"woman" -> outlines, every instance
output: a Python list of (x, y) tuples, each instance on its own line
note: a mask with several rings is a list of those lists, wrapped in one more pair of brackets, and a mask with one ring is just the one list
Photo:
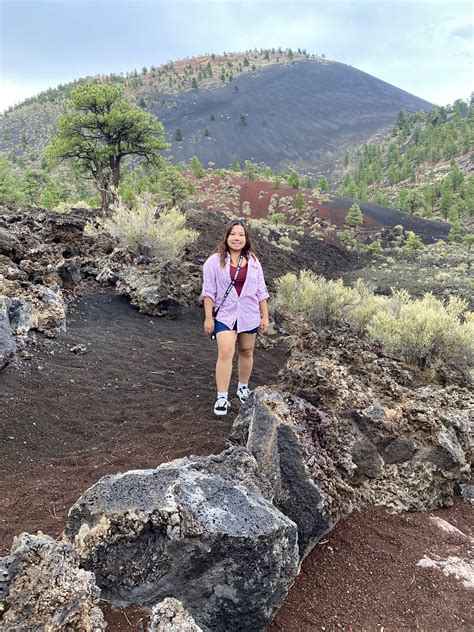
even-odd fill
[[(253, 251), (250, 237), (245, 223), (241, 220), (234, 220), (228, 224), (224, 235), (214, 253), (205, 261), (202, 296), (204, 300), (205, 315), (204, 328), (206, 335), (211, 335), (215, 329), (218, 351), (216, 371), (217, 396), (214, 408), (215, 415), (225, 415), (230, 407), (228, 393), (236, 341), (239, 355), (238, 368), (239, 381), (237, 395), (242, 403), (250, 396), (248, 385), (253, 365), (253, 353), (258, 330), (266, 333), (269, 326), (268, 305), (267, 300), (269, 296), (265, 283), (262, 268)], [(213, 307), (218, 311), (214, 322)]]

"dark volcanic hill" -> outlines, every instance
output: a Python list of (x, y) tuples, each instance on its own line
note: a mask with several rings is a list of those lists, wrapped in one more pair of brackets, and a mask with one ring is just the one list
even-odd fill
[[(198, 89), (166, 89), (164, 85), (146, 81), (135, 91), (127, 84), (127, 94), (146, 107), (163, 122), (172, 146), (168, 152), (174, 162), (187, 161), (195, 154), (206, 167), (210, 162), (217, 167), (229, 167), (235, 154), (242, 163), (247, 159), (264, 163), (276, 169), (294, 168), (299, 171), (330, 174), (336, 161), (346, 149), (354, 149), (378, 133), (385, 133), (401, 108), (411, 112), (430, 109), (429, 103), (363, 72), (344, 64), (317, 58), (296, 60), (291, 63), (276, 63), (234, 76), (232, 81), (199, 84)], [(35, 102), (20, 107), (0, 118), (0, 151), (14, 150), (18, 154), (40, 153), (51, 136), (56, 118), (63, 109), (64, 100), (44, 102)], [(176, 128), (182, 130), (183, 142), (175, 141)]]
[[(190, 91), (177, 95), (154, 94), (150, 110), (163, 122), (172, 142), (171, 154), (174, 162), (187, 161), (195, 154), (206, 167), (210, 161), (218, 167), (229, 167), (235, 153), (241, 162), (247, 159), (268, 164), (271, 168), (330, 173), (336, 160), (348, 149), (354, 148), (374, 135), (386, 131), (401, 108), (410, 111), (431, 109), (429, 103), (352, 67), (336, 62), (307, 60), (296, 62), (292, 65), (275, 65), (251, 74), (240, 76), (233, 82), (218, 89)], [(173, 137), (177, 128), (183, 132), (183, 142), (176, 142)], [(241, 113), (246, 117), (246, 124), (241, 124)], [(209, 136), (204, 135), (207, 128)]]

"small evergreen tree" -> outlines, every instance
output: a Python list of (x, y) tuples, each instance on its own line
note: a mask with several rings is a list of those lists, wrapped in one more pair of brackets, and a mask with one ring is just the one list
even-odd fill
[(346, 229), (342, 232), (340, 239), (341, 243), (346, 247), (348, 247), (353, 244), (352, 243), (352, 236), (350, 230)]
[(300, 191), (296, 194), (295, 199), (295, 205), (298, 210), (303, 210), (305, 206), (305, 199), (303, 193)]
[(248, 115), (243, 113), (241, 113), (240, 116), (240, 125), (245, 126), (247, 125)]
[(246, 176), (250, 181), (254, 181), (256, 178), (258, 173), (258, 169), (256, 165), (251, 161), (246, 159), (244, 169), (244, 173)]
[(41, 206), (48, 208), (54, 208), (60, 203), (60, 199), (55, 189), (52, 185), (48, 185), (44, 190), (41, 199)]
[(171, 165), (167, 164), (161, 169), (158, 180), (159, 191), (171, 206), (177, 206), (188, 197), (188, 187), (179, 169)]
[(456, 216), (453, 220), (448, 235), (448, 241), (452, 243), (456, 242), (458, 243), (462, 241), (461, 225), (460, 224), (459, 217)]
[(350, 208), (348, 214), (346, 215), (345, 222), (347, 225), (354, 226), (362, 225), (364, 221), (363, 214), (358, 204), (354, 203)]
[(183, 139), (182, 130), (179, 128), (177, 128), (175, 132), (175, 137), (174, 135), (175, 141), (179, 142), (183, 141)]
[(198, 178), (202, 178), (205, 174), (205, 171), (197, 156), (193, 155), (190, 162), (190, 170), (192, 174)]
[(324, 176), (320, 176), (319, 180), (318, 178), (317, 186), (321, 191), (326, 192), (329, 190), (329, 186), (327, 178)]
[(292, 171), (286, 179), (289, 186), (293, 187), (294, 189), (298, 189), (300, 183), (298, 175), (295, 171)]
[(381, 244), (380, 239), (377, 238), (372, 242), (364, 247), (364, 251), (368, 252), (372, 257), (376, 257), (382, 255), (383, 251), (382, 245)]
[(424, 245), (421, 239), (416, 233), (412, 231), (408, 231), (406, 237), (405, 243), (402, 248), (403, 251), (412, 256), (418, 251), (424, 248)]
[(235, 172), (239, 172), (241, 171), (241, 167), (237, 154), (234, 154), (233, 156), (233, 160), (231, 166), (231, 170)]
[(474, 233), (468, 233), (467, 235), (466, 233), (462, 239), (462, 242), (468, 249), (470, 253), (471, 250), (474, 246)]

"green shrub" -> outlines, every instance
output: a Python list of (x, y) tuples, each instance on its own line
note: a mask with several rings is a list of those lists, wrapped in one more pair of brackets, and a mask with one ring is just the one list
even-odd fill
[(427, 292), (420, 300), (412, 299), (406, 290), (395, 291), (391, 297), (376, 296), (359, 280), (353, 288), (344, 286), (342, 280), (327, 280), (303, 269), (298, 277), (293, 273), (289, 273), (277, 280), (276, 305), (285, 305), (294, 311), (306, 313), (317, 325), (332, 326), (343, 321), (360, 333), (366, 333), (371, 338), (381, 343), (386, 353), (403, 359), (407, 362), (422, 367), (436, 367), (441, 362), (454, 363), (464, 369), (474, 366), (474, 313), (468, 311), (468, 301), (453, 296), (446, 302)]
[(446, 304), (431, 293), (426, 293), (421, 300), (412, 300), (407, 290), (395, 291), (391, 298), (385, 302), (384, 309), (378, 311), (368, 326), (368, 332), (371, 337), (380, 341), (387, 353), (404, 358), (408, 362), (423, 367), (436, 367), (440, 360), (457, 363), (464, 366), (471, 366), (474, 360), (474, 331), (472, 313), (467, 313), (468, 302), (452, 296)]
[(268, 213), (267, 220), (270, 222), (277, 225), (285, 224), (286, 218), (284, 213), (280, 212), (274, 212), (269, 214)]
[(379, 238), (377, 238), (369, 244), (366, 245), (362, 247), (363, 251), (368, 253), (369, 254), (373, 257), (375, 257), (379, 256), (383, 254), (383, 249)]
[[(129, 208), (119, 199), (113, 208), (113, 213), (110, 217), (98, 220), (98, 229), (118, 240), (119, 244), (135, 254), (152, 258), (162, 263), (173, 259), (181, 254), (186, 246), (194, 241), (198, 235), (197, 231), (185, 228), (186, 215), (175, 208), (164, 210), (157, 216), (156, 205), (150, 195), (138, 198), (134, 208)], [(96, 231), (89, 223), (85, 228), (86, 234), (93, 235)]]
[(344, 286), (342, 280), (327, 280), (307, 270), (302, 270), (298, 279), (294, 273), (288, 273), (276, 281), (277, 289), (277, 295), (276, 300), (277, 304), (283, 304), (295, 310), (307, 313), (317, 324), (329, 325), (343, 319), (344, 311), (357, 303), (357, 295), (352, 289)]
[(347, 321), (357, 332), (361, 334), (367, 331), (367, 328), (377, 312), (381, 309), (387, 300), (385, 297), (375, 295), (364, 283), (362, 280), (358, 279), (353, 289), (356, 299), (354, 304), (344, 311), (344, 316)]

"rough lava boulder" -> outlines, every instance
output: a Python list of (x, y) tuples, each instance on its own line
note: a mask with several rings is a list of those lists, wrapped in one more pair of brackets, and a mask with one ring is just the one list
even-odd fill
[(162, 264), (137, 265), (123, 268), (119, 273), (116, 288), (118, 292), (129, 296), (132, 304), (145, 314), (171, 318), (177, 318), (181, 313), (184, 307), (196, 302), (200, 290), (201, 278), (200, 271), (193, 263), (180, 260), (176, 260)]
[(299, 569), (296, 525), (270, 502), (271, 489), (252, 456), (243, 448), (235, 447), (216, 456), (183, 458), (160, 466), (154, 470), (138, 470), (105, 477), (84, 493), (70, 511), (65, 535), (78, 553), (83, 567), (94, 572), (104, 598), (118, 605), (133, 604), (154, 604), (170, 596), (180, 600), (199, 625), (214, 632), (264, 630), (281, 604)]
[(259, 387), (254, 392), (234, 422), (232, 437), (235, 441), (243, 443), (255, 458), (262, 472), (270, 482), (273, 490), (273, 502), (282, 512), (297, 524), (300, 556), (304, 557), (325, 534), (334, 528), (339, 519), (353, 511), (354, 491), (343, 479), (348, 477), (356, 467), (346, 449), (333, 456), (327, 451), (325, 434), (334, 420), (301, 398), (286, 396), (280, 391), (267, 387)]
[(21, 631), (36, 632), (65, 630), (77, 632), (99, 632), (106, 629), (106, 624), (98, 604), (100, 591), (96, 585), (93, 574), (78, 567), (78, 557), (68, 544), (57, 542), (53, 539), (40, 533), (36, 536), (25, 533), (14, 539), (10, 555), (0, 558), (0, 627), (3, 632), (17, 632)]
[[(336, 463), (340, 454), (347, 454), (355, 468), (343, 478), (355, 489), (359, 504), (370, 503), (402, 510), (430, 510), (451, 503), (458, 483), (468, 477), (474, 457), (474, 395), (460, 374), (450, 378), (450, 384), (432, 383), (426, 374), (395, 359), (386, 357), (377, 345), (359, 338), (344, 326), (335, 331), (316, 330), (309, 322), (304, 322), (294, 314), (285, 320), (291, 357), (278, 376), (286, 394), (304, 398), (331, 419), (331, 423), (325, 425), (325, 446)], [(321, 421), (316, 425), (321, 433)]]

